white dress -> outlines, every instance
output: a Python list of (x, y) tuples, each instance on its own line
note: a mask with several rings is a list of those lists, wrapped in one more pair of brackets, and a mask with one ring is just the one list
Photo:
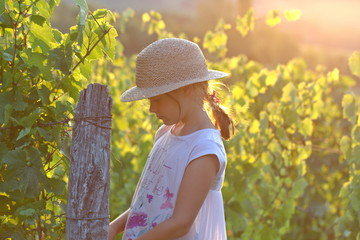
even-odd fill
[(226, 163), (226, 155), (219, 131), (215, 129), (204, 129), (197, 131), (185, 136), (176, 136), (171, 133), (172, 126), (163, 126), (158, 130), (153, 148), (150, 153), (133, 198), (128, 218), (123, 236), (123, 240), (135, 240), (153, 227), (171, 217), (174, 209), (179, 188), (186, 166), (193, 160), (202, 156), (210, 154), (216, 155), (220, 164), (220, 168), (215, 180), (189, 232), (178, 240), (226, 240), (226, 233), (223, 202), (221, 191), (221, 187), (223, 183)]

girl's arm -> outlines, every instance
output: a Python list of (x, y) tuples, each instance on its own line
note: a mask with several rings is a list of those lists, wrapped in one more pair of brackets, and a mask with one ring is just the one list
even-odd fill
[(189, 231), (206, 197), (212, 185), (219, 168), (219, 161), (215, 155), (206, 155), (192, 161), (187, 167), (184, 174), (180, 187), (174, 210), (172, 217), (158, 225), (136, 240), (168, 240), (175, 239), (184, 235)]
[(117, 234), (118, 234), (124, 231), (124, 230), (126, 223), (128, 217), (129, 209), (122, 214), (110, 223), (109, 229), (108, 240), (113, 240)]

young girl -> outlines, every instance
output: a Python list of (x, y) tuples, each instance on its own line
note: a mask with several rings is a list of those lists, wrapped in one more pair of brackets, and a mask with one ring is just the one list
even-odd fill
[[(199, 47), (195, 43), (183, 39), (171, 38), (159, 40), (151, 44), (139, 53), (136, 62), (136, 86), (128, 90), (121, 96), (121, 100), (126, 102), (149, 98), (151, 111), (165, 124), (159, 128), (155, 137), (153, 149), (150, 153), (129, 209), (110, 223), (109, 239), (114, 239), (115, 235), (124, 231), (123, 240), (160, 240), (164, 239), (199, 240), (226, 240), (226, 232), (221, 187), (223, 182), (226, 163), (226, 156), (221, 137), (228, 139), (232, 135), (234, 128), (233, 121), (222, 108), (215, 92), (209, 92), (209, 80), (225, 77), (228, 74), (218, 71), (208, 70), (204, 57)], [(210, 118), (205, 109), (204, 102), (211, 106), (214, 123)]]

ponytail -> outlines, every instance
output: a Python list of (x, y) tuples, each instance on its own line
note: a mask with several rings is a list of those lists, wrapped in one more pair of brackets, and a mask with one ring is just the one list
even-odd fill
[(208, 81), (196, 83), (189, 85), (185, 86), (184, 88), (188, 89), (192, 94), (199, 97), (203, 105), (204, 101), (211, 109), (212, 120), (216, 128), (220, 130), (221, 136), (226, 140), (230, 139), (234, 134), (235, 129), (234, 122), (231, 116), (223, 105), (221, 105), (220, 100), (217, 96), (215, 91), (211, 92), (212, 89)]
[(219, 129), (222, 137), (227, 140), (231, 138), (233, 136), (235, 127), (234, 126), (234, 122), (230, 115), (226, 110), (225, 107), (220, 104), (220, 100), (217, 96), (215, 91), (212, 92), (214, 93), (209, 93), (208, 89), (207, 92), (205, 96), (205, 99), (208, 103), (212, 110), (212, 114), (214, 122), (215, 127)]

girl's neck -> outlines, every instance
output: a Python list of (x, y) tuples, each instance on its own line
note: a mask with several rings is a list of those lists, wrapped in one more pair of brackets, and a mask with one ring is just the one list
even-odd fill
[(199, 130), (207, 128), (215, 128), (208, 115), (205, 110), (201, 110), (191, 114), (189, 114), (190, 116), (183, 118), (180, 122), (176, 123), (172, 130), (172, 133), (177, 136), (182, 136), (187, 135)]

